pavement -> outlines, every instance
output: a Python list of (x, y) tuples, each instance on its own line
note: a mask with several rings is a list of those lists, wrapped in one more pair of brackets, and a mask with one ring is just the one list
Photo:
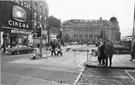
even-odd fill
[[(93, 57), (86, 62), (86, 66), (96, 68), (113, 68), (118, 69), (116, 68), (121, 69), (135, 69), (135, 59), (132, 61), (128, 61), (131, 59), (131, 55), (129, 54), (114, 54), (112, 60), (112, 67), (107, 66), (109, 67), (107, 67), (102, 65), (98, 65), (98, 62), (97, 57)], [(109, 61), (108, 62), (109, 64)]]

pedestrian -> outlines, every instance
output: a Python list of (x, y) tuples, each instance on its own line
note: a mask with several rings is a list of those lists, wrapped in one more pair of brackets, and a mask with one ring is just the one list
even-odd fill
[(135, 60), (135, 42), (132, 48), (131, 55), (131, 60), (129, 61), (133, 61), (134, 58)]
[(96, 57), (97, 55), (97, 51), (94, 49), (92, 49), (90, 55), (91, 55), (90, 60), (92, 57)]
[(59, 41), (57, 48), (57, 55), (61, 54), (61, 57), (63, 55), (62, 52), (61, 45)]
[(109, 65), (111, 68), (112, 64), (112, 61), (114, 49), (113, 44), (109, 41), (108, 41), (105, 46), (106, 56), (106, 67), (108, 64), (108, 58), (110, 63)]
[(14, 41), (12, 41), (11, 46), (11, 48), (16, 45), (16, 42)]
[(99, 49), (99, 57), (98, 55), (99, 64), (97, 65), (104, 65), (105, 63), (106, 56), (105, 49), (105, 42), (101, 42)]
[(53, 52), (55, 56), (56, 54), (56, 50), (55, 52), (56, 48), (56, 43), (55, 42), (56, 41), (52, 42), (51, 47), (52, 47), (51, 52), (52, 57), (53, 56)]
[(34, 48), (33, 57), (32, 55), (31, 59), (37, 59), (41, 58), (41, 55), (39, 50), (40, 48), (40, 44), (37, 44), (37, 48)]
[(7, 52), (6, 51), (7, 43), (6, 45), (6, 40), (4, 40), (3, 45), (2, 43), (1, 49), (3, 49), (3, 53)]

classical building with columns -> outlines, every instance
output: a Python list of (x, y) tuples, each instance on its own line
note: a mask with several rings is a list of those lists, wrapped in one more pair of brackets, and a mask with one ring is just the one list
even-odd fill
[(119, 24), (116, 17), (111, 17), (109, 21), (108, 20), (104, 20), (101, 18), (98, 20), (88, 20), (78, 19), (74, 19), (68, 20), (62, 23), (62, 37), (64, 41), (67, 41), (68, 38), (68, 41), (85, 42), (95, 42), (99, 40), (99, 38), (101, 39), (113, 41), (119, 41), (120, 39), (120, 35), (121, 35), (120, 31)]

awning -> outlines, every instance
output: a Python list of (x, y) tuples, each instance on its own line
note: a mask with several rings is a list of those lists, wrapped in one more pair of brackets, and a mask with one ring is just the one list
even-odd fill
[(27, 35), (31, 34), (32, 30), (26, 30), (22, 29), (14, 28), (3, 26), (1, 27), (4, 28), (12, 30), (11, 31), (11, 33), (23, 34), (27, 34)]

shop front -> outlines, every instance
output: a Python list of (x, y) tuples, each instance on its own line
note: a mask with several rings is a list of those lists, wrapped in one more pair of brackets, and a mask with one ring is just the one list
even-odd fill
[(2, 39), (0, 41), (3, 46), (3, 50), (4, 49), (9, 46), (12, 46), (14, 44), (28, 44), (31, 39), (28, 37), (30, 36), (32, 31), (31, 22), (32, 17), (31, 14), (31, 2), (29, 2), (26, 0), (20, 0), (22, 1), (14, 0), (11, 0), (7, 1), (3, 1), (4, 6), (0, 8), (2, 8), (3, 12), (1, 12), (2, 17), (1, 22), (2, 26), (1, 24), (0, 36), (1, 34), (0, 38)]
[(20, 30), (10, 29), (6, 29), (2, 31), (1, 32), (1, 36), (2, 34), (1, 41), (2, 41), (1, 44), (6, 44), (6, 47), (11, 46), (11, 47), (15, 44), (23, 44), (28, 45), (28, 42), (29, 44), (31, 40), (30, 40), (29, 36), (31, 35), (31, 31), (25, 30)]

